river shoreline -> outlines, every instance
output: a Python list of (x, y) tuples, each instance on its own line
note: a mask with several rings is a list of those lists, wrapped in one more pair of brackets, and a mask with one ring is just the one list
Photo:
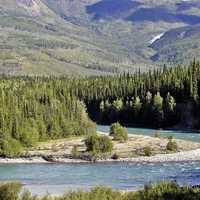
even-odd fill
[(112, 159), (105, 159), (97, 160), (94, 162), (89, 161), (85, 160), (77, 159), (62, 158), (60, 157), (54, 158), (53, 157), (51, 161), (47, 161), (47, 160), (41, 157), (20, 158), (0, 158), (0, 164), (50, 164), (54, 164), (58, 163), (67, 164), (78, 164), (107, 163), (116, 163), (125, 162), (138, 164), (143, 163), (158, 163), (179, 162), (185, 162), (196, 161), (200, 161), (200, 148), (196, 150), (188, 151), (169, 154), (160, 154), (153, 156), (147, 157), (143, 156), (134, 158), (120, 158), (116, 160)]
[[(56, 152), (54, 148), (52, 151), (52, 147), (47, 144), (47, 146), (42, 146), (48, 149), (47, 151), (41, 150), (39, 147), (39, 150), (33, 150), (29, 151), (29, 156), (23, 156), (15, 158), (0, 158), (0, 164), (57, 164), (55, 163), (62, 164), (81, 164), (104, 163), (118, 163), (122, 162), (133, 163), (160, 163), (177, 162), (181, 162), (200, 161), (200, 144), (188, 141), (176, 140), (180, 147), (182, 146), (178, 152), (174, 153), (159, 153), (159, 151), (155, 154), (151, 156), (142, 156), (132, 157), (127, 154), (123, 157), (119, 157), (118, 159), (113, 159), (109, 158), (105, 159), (96, 159), (95, 162), (93, 161), (81, 159), (71, 159), (71, 157), (65, 155), (69, 155), (73, 145), (79, 145), (83, 144), (83, 138), (79, 138), (72, 140), (68, 141), (66, 140), (62, 141), (57, 144), (58, 146), (62, 145), (70, 147), (70, 149), (65, 149), (65, 152), (62, 148)], [(165, 138), (158, 138), (147, 136), (135, 135), (129, 134), (129, 140), (125, 143), (114, 143), (114, 149), (117, 154), (121, 151), (127, 151), (131, 152), (134, 145), (141, 149), (141, 145), (145, 146), (146, 144), (151, 146), (155, 145), (155, 147), (165, 146), (168, 140)], [(108, 133), (98, 131), (98, 134), (104, 135), (108, 135)], [(55, 144), (53, 143), (52, 145), (55, 149)]]

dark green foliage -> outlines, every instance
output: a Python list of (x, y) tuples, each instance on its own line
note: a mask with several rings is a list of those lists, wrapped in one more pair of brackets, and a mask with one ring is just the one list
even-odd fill
[(111, 140), (108, 136), (100, 136), (99, 139), (99, 148), (101, 153), (111, 153), (113, 149), (113, 144)]
[(29, 78), (5, 78), (0, 80), (0, 156), (5, 156), (12, 157), (18, 155), (23, 147), (32, 147), (39, 141), (50, 139), (56, 139), (65, 137), (91, 134), (96, 132), (96, 126), (88, 117), (84, 103), (76, 98), (70, 95), (62, 81), (61, 80)]
[(21, 190), (22, 186), (20, 183), (8, 183), (4, 184), (0, 184), (0, 200), (19, 200), (19, 194)]
[(110, 136), (112, 136), (114, 140), (115, 140), (119, 141), (124, 142), (128, 140), (128, 134), (127, 129), (123, 127), (117, 122), (117, 123), (112, 124), (110, 130)]
[(94, 152), (99, 151), (99, 139), (98, 141), (99, 137), (99, 136), (95, 134), (94, 134), (90, 136), (88, 136), (85, 140), (85, 144), (88, 152)]
[(171, 138), (167, 144), (166, 149), (169, 151), (177, 151), (178, 149), (178, 147), (176, 141), (173, 141)]
[[(97, 77), (93, 77), (85, 79), (73, 80), (71, 84), (70, 91), (71, 93), (81, 99), (86, 103), (90, 116), (96, 121), (100, 123), (109, 124), (113, 123), (117, 121), (122, 124), (135, 125), (158, 128), (161, 127), (170, 127), (181, 122), (185, 110), (184, 107), (191, 103), (193, 110), (188, 113), (200, 120), (199, 111), (199, 99), (200, 91), (199, 87), (200, 83), (200, 66), (199, 62), (195, 61), (187, 67), (179, 66), (172, 68), (168, 68), (165, 66), (160, 69), (143, 73), (139, 71), (132, 75), (130, 74), (126, 74), (115, 76)], [(198, 126), (198, 122), (192, 126)]]
[(147, 156), (151, 156), (152, 154), (152, 150), (150, 146), (148, 146), (144, 147), (144, 148), (143, 152), (144, 150), (144, 155)]
[(4, 157), (13, 157), (18, 156), (22, 149), (22, 147), (19, 141), (15, 139), (8, 136), (9, 137), (4, 136), (0, 138), (0, 155)]
[(111, 153), (113, 149), (113, 145), (111, 139), (107, 136), (99, 136), (95, 134), (88, 136), (85, 141), (85, 144), (87, 148), (87, 151), (95, 154), (104, 153)]

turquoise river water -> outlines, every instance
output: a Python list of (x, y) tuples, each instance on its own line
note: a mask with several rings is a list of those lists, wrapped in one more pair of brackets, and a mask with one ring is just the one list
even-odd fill
[[(130, 134), (145, 135), (150, 136), (154, 136), (155, 133), (158, 132), (163, 136), (173, 136), (177, 139), (189, 140), (190, 141), (200, 142), (200, 132), (196, 131), (196, 132), (189, 131), (185, 131), (169, 130), (157, 130), (153, 129), (139, 128), (126, 128), (128, 129), (128, 133)], [(110, 129), (110, 127), (109, 126), (97, 125), (97, 130), (99, 131), (108, 133)]]
[[(183, 162), (181, 163), (134, 164), (130, 163), (86, 164), (0, 164), (0, 181), (19, 181), (23, 184), (25, 188), (29, 189), (32, 193), (41, 195), (49, 193), (55, 195), (64, 193), (65, 191), (81, 189), (87, 190), (94, 186), (103, 185), (111, 187), (120, 190), (135, 190), (150, 182), (156, 182), (166, 180), (175, 180), (182, 185), (195, 184), (200, 184), (200, 162)], [(200, 134), (196, 133), (183, 133), (176, 131), (159, 131), (164, 135), (173, 135), (177, 138), (193, 140), (200, 142)], [(138, 134), (151, 135), (155, 134), (155, 130), (147, 129), (129, 129), (129, 133)], [(109, 127), (103, 126), (98, 126), (98, 130), (106, 132), (109, 130)]]

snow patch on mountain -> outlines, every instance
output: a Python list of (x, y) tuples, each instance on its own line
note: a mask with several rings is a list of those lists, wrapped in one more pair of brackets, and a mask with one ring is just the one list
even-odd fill
[(153, 38), (153, 39), (148, 42), (151, 44), (153, 44), (155, 41), (160, 40), (165, 33), (160, 33), (162, 34), (159, 34), (154, 37)]
[(35, 0), (16, 0), (16, 1), (18, 5), (19, 6), (25, 9), (29, 14), (29, 15), (34, 17), (41, 16), (40, 7), (36, 2)]

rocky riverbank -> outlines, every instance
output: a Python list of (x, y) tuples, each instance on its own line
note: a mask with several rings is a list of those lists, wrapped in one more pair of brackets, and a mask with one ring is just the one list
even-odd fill
[[(179, 162), (196, 161), (200, 161), (200, 149), (196, 149), (198, 150), (194, 150), (182, 152), (167, 154), (160, 154), (153, 156), (148, 157), (144, 156), (139, 157), (135, 158), (120, 158), (116, 160), (112, 159), (98, 159), (94, 162), (100, 163), (113, 162), (122, 162), (141, 163), (158, 163), (175, 162)], [(58, 158), (54, 160), (56, 161), (54, 162), (69, 163), (92, 163), (89, 161), (73, 159)]]
[(28, 158), (0, 158), (0, 164), (31, 164), (46, 163), (50, 163), (44, 159), (45, 158), (39, 157), (28, 157), (30, 158), (26, 157)]
[[(76, 159), (72, 159), (71, 152), (73, 147), (76, 145), (80, 153), (81, 152), (85, 152), (84, 138), (77, 138), (57, 140), (39, 144), (33, 149), (29, 149), (24, 152), (24, 156), (17, 158), (0, 158), (0, 164), (11, 163), (18, 163), (16, 164), (25, 163), (25, 164), (44, 163), (91, 163), (95, 161), (100, 163), (111, 162), (121, 162), (144, 163), (171, 162), (199, 161), (200, 161), (200, 143), (190, 142), (192, 141), (178, 140), (174, 139), (178, 146), (178, 152), (174, 153), (170, 152), (166, 150), (166, 146), (169, 140), (170, 139), (164, 138), (153, 137), (138, 135), (129, 135), (129, 139), (124, 143), (113, 141), (114, 147), (112, 155), (116, 155), (118, 156), (111, 160), (112, 156), (108, 156), (106, 160), (103, 156), (103, 158), (97, 158), (92, 161), (85, 156), (81, 156)], [(143, 150), (147, 146), (151, 147), (152, 151), (152, 156), (145, 156)], [(99, 133), (100, 134), (108, 134), (106, 133)]]
[[(141, 163), (152, 163), (179, 162), (196, 161), (200, 161), (200, 149), (195, 149), (197, 150), (194, 150), (182, 152), (167, 154), (160, 154), (153, 156), (148, 157), (144, 156), (133, 158), (120, 158), (116, 160), (112, 159), (98, 159), (94, 162), (100, 163), (113, 162), (122, 162)], [(31, 157), (29, 158), (0, 158), (0, 163), (3, 164), (9, 163), (14, 164), (29, 164), (48, 163), (61, 163), (72, 164), (89, 163), (93, 163), (90, 161), (78, 159), (73, 159), (61, 157), (52, 157), (50, 161), (49, 161), (42, 157)]]

